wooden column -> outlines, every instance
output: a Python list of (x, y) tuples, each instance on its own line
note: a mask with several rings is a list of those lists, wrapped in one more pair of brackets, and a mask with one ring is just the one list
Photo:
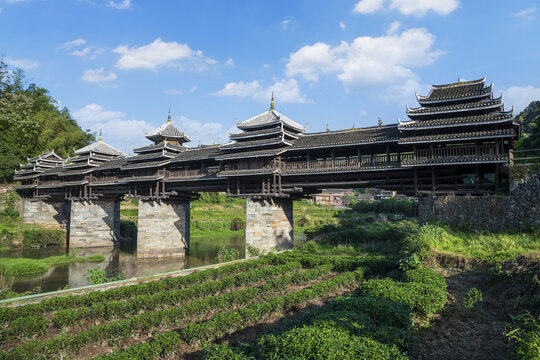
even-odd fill
[(386, 160), (387, 164), (390, 163), (390, 149), (388, 144), (386, 144)]
[(331, 165), (333, 169), (335, 166), (335, 156), (333, 148), (331, 151)]
[(419, 188), (418, 179), (418, 169), (416, 168), (415, 167), (413, 171), (414, 173), (414, 187), (415, 193), (418, 193)]
[(433, 167), (431, 167), (432, 186), (432, 191), (435, 192), (436, 188), (436, 181), (435, 168)]
[(358, 162), (358, 166), (361, 166), (361, 159), (362, 155), (360, 147), (358, 147), (357, 150)]

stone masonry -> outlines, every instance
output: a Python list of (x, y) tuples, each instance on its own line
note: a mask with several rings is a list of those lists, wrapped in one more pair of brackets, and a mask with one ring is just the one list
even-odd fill
[(58, 225), (62, 224), (64, 219), (69, 220), (69, 211), (65, 211), (69, 208), (64, 201), (48, 202), (40, 200), (38, 201), (31, 201), (27, 199), (23, 199), (23, 213), (22, 217), (24, 223), (33, 224), (37, 224), (43, 226), (53, 226), (57, 227)]
[(246, 246), (252, 246), (261, 250), (266, 251), (273, 249), (282, 250), (292, 248), (293, 244), (293, 203), (291, 199), (281, 199), (277, 198), (268, 200), (260, 200), (246, 199)]
[(179, 200), (143, 201), (139, 201), (138, 214), (137, 253), (138, 258), (150, 257), (183, 256), (189, 247), (190, 229), (190, 200)]
[(512, 184), (509, 195), (479, 196), (436, 196), (431, 199), (419, 199), (419, 221), (423, 222), (435, 219), (440, 220), (451, 225), (474, 229), (498, 232), (507, 229), (518, 231), (525, 230), (532, 225), (540, 226), (540, 170), (523, 180)]
[(101, 247), (114, 246), (118, 241), (120, 230), (120, 202), (117, 200), (103, 200), (77, 201), (73, 200), (71, 204), (71, 214), (69, 234), (69, 241), (70, 247)]

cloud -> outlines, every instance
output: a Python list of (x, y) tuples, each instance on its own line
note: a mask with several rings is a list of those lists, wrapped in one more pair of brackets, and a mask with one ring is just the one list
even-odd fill
[(97, 83), (108, 82), (116, 80), (117, 76), (114, 72), (110, 71), (106, 73), (104, 67), (102, 67), (94, 70), (90, 69), (83, 72), (82, 79), (86, 82), (93, 83)]
[(131, 3), (130, 0), (116, 1), (111, 1), (108, 1), (107, 5), (108, 7), (112, 7), (121, 10), (128, 9), (131, 7)]
[(385, 0), (361, 0), (356, 4), (354, 9), (353, 12), (364, 14), (368, 14), (373, 13), (378, 10), (381, 9)]
[(91, 49), (90, 47), (86, 47), (80, 50), (75, 50), (70, 53), (70, 55), (79, 56), (85, 56), (89, 54)]
[(391, 23), (387, 32), (388, 35), (392, 35), (397, 33), (399, 30), (401, 26), (401, 23), (397, 21), (395, 21)]
[(110, 145), (122, 151), (126, 154), (131, 153), (132, 148), (147, 145), (148, 141), (144, 136), (149, 131), (157, 127), (143, 120), (127, 119), (125, 113), (119, 111), (107, 110), (101, 105), (93, 103), (87, 105), (73, 113), (74, 118), (80, 123), (83, 129), (90, 129), (96, 132), (102, 129), (104, 141)]
[(184, 116), (176, 116), (174, 119), (178, 128), (186, 133), (192, 140), (189, 146), (194, 147), (200, 144), (198, 143), (207, 145), (221, 143), (227, 143), (229, 140), (227, 131), (221, 123), (215, 122), (203, 122), (191, 119)]
[(535, 14), (537, 10), (536, 6), (533, 6), (533, 7), (526, 9), (521, 10), (515, 13), (510, 14), (515, 17), (520, 17), (530, 19), (534, 18), (534, 14)]
[(185, 91), (180, 89), (170, 89), (164, 90), (164, 93), (168, 95), (182, 95), (186, 93), (193, 93), (197, 88), (197, 86), (195, 85), (191, 87), (189, 91)]
[(235, 65), (232, 59), (230, 57), (224, 64), (224, 66), (230, 67), (234, 67)]
[(312, 45), (305, 46), (296, 52), (291, 54), (286, 69), (286, 75), (290, 77), (301, 75), (306, 81), (317, 82), (320, 74), (335, 73), (346, 89), (367, 89), (379, 86), (397, 84), (419, 78), (410, 68), (429, 65), (445, 52), (432, 49), (436, 37), (423, 28), (414, 28), (404, 31), (400, 34), (394, 33), (376, 37), (365, 36), (356, 38), (350, 43), (343, 41), (337, 46), (333, 47), (327, 44), (319, 42)]
[(77, 38), (77, 39), (70, 41), (64, 43), (57, 47), (59, 49), (65, 49), (70, 50), (76, 47), (79, 47), (86, 44), (87, 42), (86, 40), (81, 38)]
[(504, 95), (505, 102), (507, 109), (514, 105), (515, 113), (517, 114), (522, 111), (528, 106), (530, 102), (535, 101), (540, 101), (540, 88), (537, 88), (531, 85), (526, 86), (512, 86), (507, 89), (503, 91)]
[(20, 68), (24, 70), (31, 70), (36, 68), (39, 66), (39, 62), (29, 59), (15, 59), (7, 57), (3, 59), (6, 63), (17, 68)]
[(346, 24), (344, 22), (340, 22), (339, 25), (342, 30), (345, 30), (346, 28)]
[(355, 6), (353, 12), (364, 14), (370, 14), (383, 9), (386, 4), (388, 8), (392, 10), (396, 10), (405, 15), (412, 15), (418, 17), (425, 16), (430, 10), (440, 15), (447, 15), (455, 10), (459, 5), (459, 0), (360, 0)]
[(289, 18), (286, 19), (280, 22), (280, 24), (283, 30), (287, 30), (291, 28), (295, 23), (295, 21), (294, 19), (289, 17)]
[(116, 67), (122, 69), (135, 69), (139, 68), (155, 70), (160, 66), (171, 66), (179, 68), (181, 70), (185, 70), (187, 64), (179, 62), (182, 61), (190, 63), (192, 67), (198, 70), (204, 70), (209, 65), (217, 64), (216, 60), (204, 57), (201, 50), (194, 51), (186, 44), (181, 44), (175, 41), (169, 42), (162, 41), (161, 38), (157, 38), (150, 44), (138, 47), (130, 47), (126, 45), (118, 46), (113, 52), (121, 55), (116, 64)]
[(256, 80), (249, 82), (231, 82), (226, 84), (224, 88), (214, 93), (215, 96), (225, 96), (248, 97), (261, 101), (268, 101), (272, 92), (274, 92), (277, 101), (284, 103), (312, 103), (313, 101), (306, 98), (301, 92), (297, 80), (292, 78), (276, 81), (272, 86), (264, 87)]

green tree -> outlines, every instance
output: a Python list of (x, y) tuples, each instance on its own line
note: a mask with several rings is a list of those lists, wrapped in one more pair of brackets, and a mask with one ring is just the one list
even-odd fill
[(529, 149), (540, 149), (540, 101), (532, 101), (517, 117), (517, 121), (522, 125), (521, 134), (521, 139), (516, 142), (515, 147), (516, 150)]
[(95, 135), (87, 131), (82, 130), (66, 108), (59, 110), (55, 99), (50, 96), (48, 90), (35, 84), (26, 85), (24, 72), (20, 69), (11, 70), (4, 61), (0, 58), (0, 182), (9, 182), (13, 180), (14, 171), (18, 168), (20, 163), (26, 161), (26, 157), (33, 157), (45, 151), (53, 150), (62, 157), (73, 155), (74, 149), (84, 146), (95, 140)]

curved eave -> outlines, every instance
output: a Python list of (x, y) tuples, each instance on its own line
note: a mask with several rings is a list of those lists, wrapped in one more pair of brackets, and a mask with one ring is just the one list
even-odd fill
[(150, 140), (153, 141), (157, 142), (161, 140), (171, 139), (175, 139), (181, 143), (191, 142), (190, 141), (192, 140), (187, 135), (181, 136), (173, 136), (157, 134), (153, 134), (155, 135), (146, 135), (145, 137)]
[(339, 146), (340, 147), (354, 146), (363, 145), (371, 145), (381, 143), (385, 143), (398, 142), (399, 138), (394, 138), (380, 139), (369, 141), (352, 142), (342, 143), (334, 143), (321, 145), (319, 144), (315, 144), (310, 146), (296, 147), (292, 147), (287, 150), (289, 151), (306, 150), (316, 148), (331, 148)]
[(27, 185), (18, 185), (13, 188), (16, 190), (24, 190), (33, 189), (37, 187), (37, 184), (31, 184)]
[(483, 90), (483, 92), (479, 94), (461, 97), (456, 97), (444, 99), (435, 99), (431, 100), (429, 99), (430, 95), (424, 97), (416, 94), (417, 100), (421, 105), (428, 104), (446, 103), (479, 99), (492, 96), (492, 85)]
[(462, 82), (455, 83), (449, 84), (431, 84), (431, 87), (434, 88), (446, 88), (458, 86), (473, 85), (483, 83), (485, 83), (486, 77), (485, 75), (483, 78), (475, 80)]
[(510, 134), (506, 134), (488, 135), (479, 136), (457, 137), (450, 138), (428, 139), (424, 139), (426, 140), (419, 139), (411, 141), (403, 141), (407, 139), (405, 138), (400, 139), (399, 143), (400, 145), (405, 144), (433, 143), (443, 142), (462, 141), (474, 140), (485, 139), (490, 139), (512, 137), (516, 134), (514, 133)]
[(508, 122), (512, 122), (514, 126), (515, 125), (520, 125), (513, 122), (513, 117), (505, 118), (504, 119), (487, 121), (475, 122), (469, 122), (438, 124), (434, 125), (418, 126), (399, 126), (399, 131), (411, 131), (431, 129), (442, 128), (454, 127), (471, 126), (480, 125), (499, 124)]
[(281, 151), (272, 152), (264, 153), (257, 153), (251, 154), (247, 153), (236, 153), (226, 154), (216, 157), (216, 160), (231, 160), (248, 158), (263, 157), (271, 157), (280, 155), (284, 153), (290, 149), (284, 149)]
[(247, 145), (242, 145), (242, 143), (237, 143), (224, 145), (219, 147), (220, 150), (228, 150), (226, 151), (232, 150), (243, 149), (247, 148), (260, 147), (272, 146), (277, 145), (285, 145), (290, 146), (293, 144), (289, 142), (284, 140), (280, 140), (278, 141), (277, 141), (266, 143), (251, 144)]
[(477, 111), (493, 109), (498, 108), (502, 108), (504, 105), (501, 98), (493, 100), (498, 100), (491, 105), (473, 107), (469, 107), (461, 108), (440, 110), (436, 111), (416, 112), (414, 111), (421, 108), (409, 108), (407, 105), (407, 114), (410, 118), (415, 117), (430, 116), (434, 115), (449, 114), (461, 112)]

